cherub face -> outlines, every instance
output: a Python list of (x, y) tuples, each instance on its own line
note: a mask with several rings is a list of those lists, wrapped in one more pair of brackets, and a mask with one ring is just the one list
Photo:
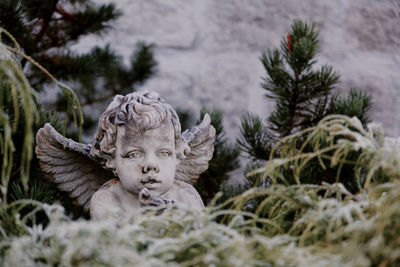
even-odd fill
[(174, 129), (171, 121), (163, 121), (159, 127), (140, 133), (131, 122), (126, 125), (118, 126), (117, 132), (115, 158), (115, 164), (116, 172), (124, 188), (131, 193), (138, 194), (145, 188), (149, 190), (155, 195), (159, 196), (170, 190), (172, 186), (178, 161), (176, 155), (174, 133)]

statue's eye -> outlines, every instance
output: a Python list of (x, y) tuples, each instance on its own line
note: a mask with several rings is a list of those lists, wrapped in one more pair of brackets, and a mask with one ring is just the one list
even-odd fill
[(134, 152), (130, 152), (126, 157), (130, 159), (138, 159), (142, 157), (142, 153), (137, 151), (132, 151)]
[(173, 154), (169, 151), (167, 150), (163, 150), (159, 152), (159, 156), (164, 157), (171, 157), (172, 155)]

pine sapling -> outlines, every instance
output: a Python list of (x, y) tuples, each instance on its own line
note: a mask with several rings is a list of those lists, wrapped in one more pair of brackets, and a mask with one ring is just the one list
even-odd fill
[[(242, 118), (241, 135), (237, 142), (240, 149), (248, 154), (252, 161), (267, 160), (284, 156), (279, 149), (271, 154), (272, 147), (279, 139), (315, 125), (323, 118), (330, 114), (340, 114), (358, 117), (364, 125), (369, 121), (367, 113), (371, 105), (371, 97), (366, 93), (352, 89), (348, 96), (340, 96), (335, 90), (340, 76), (330, 65), (324, 64), (319, 68), (315, 66), (317, 62), (316, 57), (320, 50), (318, 37), (319, 33), (315, 28), (315, 24), (308, 24), (300, 20), (295, 20), (286, 36), (282, 38), (279, 49), (272, 49), (262, 54), (261, 61), (266, 71), (266, 75), (263, 79), (262, 88), (266, 91), (265, 96), (275, 101), (275, 110), (271, 112), (265, 124), (258, 115), (248, 114)], [(302, 177), (301, 182), (319, 184), (324, 181), (335, 182), (335, 169), (322, 170), (316, 162), (310, 161), (309, 167)], [(349, 166), (341, 171), (350, 177), (343, 177), (341, 181), (348, 185), (352, 190), (356, 190), (356, 186), (351, 182), (354, 177)], [(282, 175), (287, 183), (295, 183), (290, 169), (282, 169)], [(301, 147), (303, 140), (299, 140), (297, 146)], [(348, 155), (352, 157), (357, 155)]]

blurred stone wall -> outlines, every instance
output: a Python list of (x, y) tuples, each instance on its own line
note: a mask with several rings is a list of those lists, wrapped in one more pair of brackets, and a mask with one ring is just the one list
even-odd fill
[[(398, 0), (345, 0), (329, 1), (307, 0), (184, 0), (118, 0), (114, 2), (124, 13), (112, 29), (101, 38), (88, 37), (82, 40), (74, 47), (79, 51), (86, 51), (95, 44), (102, 45), (108, 43), (128, 60), (137, 41), (142, 40), (156, 45), (155, 58), (159, 63), (158, 74), (146, 83), (142, 88), (157, 91), (175, 107), (198, 114), (201, 106), (222, 108), (225, 114), (225, 126), (232, 141), (237, 135), (241, 116), (248, 111), (257, 113), (266, 118), (273, 107), (263, 96), (264, 92), (260, 85), (264, 71), (259, 60), (262, 51), (278, 46), (281, 39), (287, 32), (293, 19), (298, 18), (315, 22), (320, 33), (321, 49), (319, 64), (328, 63), (341, 73), (341, 85), (337, 88), (345, 93), (351, 86), (366, 90), (373, 95), (374, 106), (370, 116), (377, 122), (381, 122), (387, 135), (396, 136), (400, 134), (400, 5)], [(105, 3), (113, 2), (108, 0), (98, 0), (94, 2)]]

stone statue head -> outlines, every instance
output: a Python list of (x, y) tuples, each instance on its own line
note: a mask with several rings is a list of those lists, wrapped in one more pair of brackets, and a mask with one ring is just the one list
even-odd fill
[(92, 156), (99, 158), (106, 168), (111, 169), (128, 191), (137, 194), (145, 187), (159, 196), (169, 190), (173, 183), (176, 167), (188, 152), (189, 146), (181, 140), (181, 126), (175, 110), (156, 93), (152, 92), (135, 93), (124, 96), (117, 95), (100, 118), (98, 129), (95, 135), (96, 141), (91, 152)]

